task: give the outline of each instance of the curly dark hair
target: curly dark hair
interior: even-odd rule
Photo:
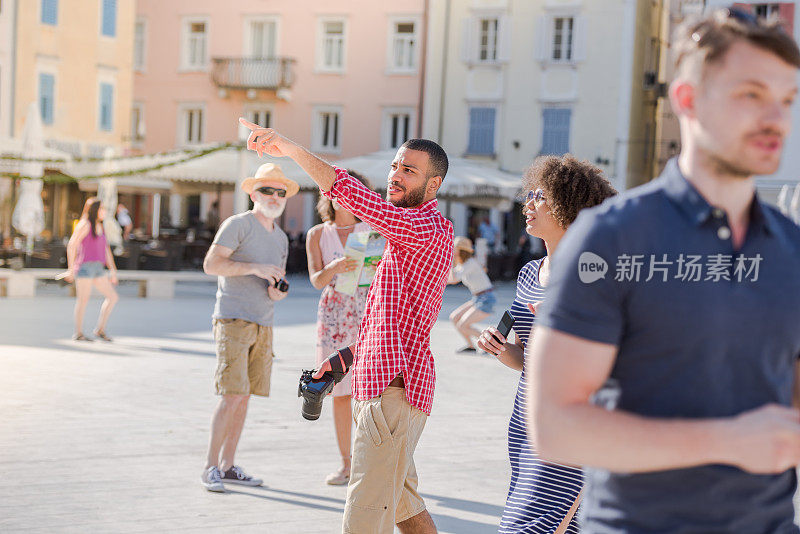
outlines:
[[[549,155],[537,157],[524,174],[523,185],[526,192],[539,188],[543,189],[545,198],[551,214],[562,228],[567,228],[576,218],[580,210],[597,205],[618,193],[603,175],[602,170],[587,161],[580,161],[570,154],[562,156]]]

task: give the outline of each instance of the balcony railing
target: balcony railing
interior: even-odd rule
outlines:
[[[274,90],[291,87],[294,81],[292,65],[296,60],[288,58],[254,58],[238,57],[236,58],[212,58],[213,65],[211,76],[214,83],[220,88],[233,89],[269,89]]]

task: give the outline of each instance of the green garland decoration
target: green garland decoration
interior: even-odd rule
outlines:
[[[225,143],[225,144],[203,150],[190,155],[183,159],[142,168],[91,175],[81,176],[70,176],[59,173],[58,175],[66,177],[64,179],[43,177],[39,177],[11,174],[9,173],[4,175],[16,179],[42,179],[49,182],[58,183],[71,183],[69,182],[93,179],[130,176],[153,171],[183,163],[206,156],[214,152],[233,147],[235,147],[241,150],[242,146],[231,143]],[[57,176],[54,174],[49,177]]]

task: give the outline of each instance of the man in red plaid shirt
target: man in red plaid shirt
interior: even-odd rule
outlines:
[[[354,353],[353,376],[354,419],[356,426],[352,465],[342,533],[392,533],[396,523],[403,533],[435,533],[436,529],[417,490],[417,478],[413,453],[431,409],[435,382],[434,362],[430,349],[430,331],[438,316],[451,263],[453,247],[453,227],[437,209],[436,194],[447,172],[448,162],[445,152],[437,143],[422,139],[410,139],[397,152],[388,175],[386,201],[341,169],[330,165],[300,146],[275,132],[240,119],[251,131],[247,148],[278,157],[289,157],[298,163],[320,187],[322,193],[359,217],[387,239],[387,247],[372,284]],[[332,369],[326,361],[315,376]]]

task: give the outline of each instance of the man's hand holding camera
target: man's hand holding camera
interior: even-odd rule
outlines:
[[[284,280],[285,270],[275,265],[267,264],[252,264],[252,274],[261,278],[268,282],[268,286],[267,290],[270,298],[274,301],[280,301],[288,295],[288,283]]]

